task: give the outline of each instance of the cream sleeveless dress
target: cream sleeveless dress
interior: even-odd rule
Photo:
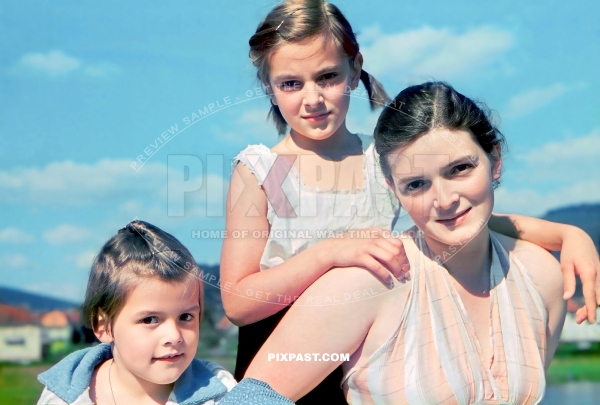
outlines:
[[[436,262],[428,249],[421,232],[414,239],[418,256],[411,271],[412,289],[395,327],[391,336],[368,360],[359,362],[345,373],[343,384],[351,405],[374,404],[378,405],[477,404],[536,404],[540,402],[545,390],[545,375],[543,359],[545,358],[547,313],[541,296],[530,279],[524,266],[515,258],[510,258],[491,231],[492,263],[490,274],[490,316],[491,322],[490,339],[493,355],[491,365],[483,359],[474,328],[446,269]]]
[[[234,167],[240,161],[252,172],[265,191],[268,201],[267,217],[270,227],[269,236],[260,263],[261,270],[274,267],[304,250],[321,240],[334,237],[340,233],[350,230],[357,230],[375,226],[390,230],[397,219],[400,211],[399,203],[385,182],[372,141],[372,137],[359,135],[363,148],[363,170],[355,172],[355,176],[362,176],[364,188],[358,191],[317,189],[305,185],[293,165],[298,156],[294,155],[277,155],[264,145],[249,145],[234,158]]]

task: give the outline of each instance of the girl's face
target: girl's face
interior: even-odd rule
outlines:
[[[493,181],[498,180],[500,176],[501,159],[499,158],[493,163],[468,130],[434,129],[419,137],[409,145],[398,150],[387,158],[391,168],[394,184],[389,184],[393,189],[403,208],[407,211],[417,227],[427,236],[447,245],[461,245],[471,239],[482,227],[486,226],[492,212],[494,200]]]
[[[145,279],[127,295],[126,301],[116,318],[110,335],[99,336],[104,343],[113,342],[114,367],[115,377],[125,382],[136,380],[142,385],[151,384],[163,385],[172,383],[177,380],[194,358],[198,346],[200,313],[199,298],[199,288],[196,280],[168,283],[156,278]]]
[[[314,140],[326,139],[335,134],[346,131],[345,120],[349,105],[349,91],[357,87],[362,65],[362,57],[358,54],[352,67],[348,58],[338,47],[333,40],[326,40],[324,36],[319,36],[300,43],[288,43],[280,47],[270,55],[269,72],[272,100],[279,108],[283,116],[294,132]]]

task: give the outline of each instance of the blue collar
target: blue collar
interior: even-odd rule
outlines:
[[[99,345],[72,353],[48,370],[38,376],[38,380],[56,395],[68,403],[74,402],[88,387],[95,367],[112,357],[111,345],[107,344],[99,344]],[[209,400],[218,398],[225,394],[227,389],[209,369],[199,359],[194,359],[192,362],[175,383],[174,388],[168,399],[181,405],[196,405],[201,404]]]

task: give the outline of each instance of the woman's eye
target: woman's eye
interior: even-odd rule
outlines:
[[[291,81],[286,81],[279,84],[279,88],[283,91],[289,91],[298,90],[300,89],[300,85],[298,81],[290,80]]]
[[[423,186],[424,182],[424,181],[421,180],[418,180],[411,182],[408,184],[407,183],[406,190],[409,191],[414,191],[419,188]]]
[[[452,173],[462,172],[467,170],[473,166],[470,164],[462,164],[456,166],[452,169]]]
[[[180,316],[180,320],[184,321],[188,321],[188,322],[193,320],[194,319],[194,315],[189,313],[185,313]]]
[[[155,316],[149,316],[140,320],[141,323],[146,324],[151,324],[158,323],[158,318]]]

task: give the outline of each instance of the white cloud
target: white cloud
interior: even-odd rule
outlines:
[[[478,70],[499,61],[502,57],[513,45],[514,41],[513,36],[510,32],[489,26],[481,26],[460,34],[454,33],[447,29],[439,29],[428,27],[392,34],[382,34],[377,27],[366,29],[367,46],[363,46],[362,50],[365,60],[365,69],[375,77],[388,76],[407,78],[411,80],[435,79],[446,80],[471,75]]]
[[[515,96],[510,99],[506,108],[502,116],[506,118],[517,118],[528,114],[542,107],[551,103],[571,89],[571,88],[561,83],[557,83],[547,87],[531,89]]]
[[[107,77],[118,74],[122,71],[117,65],[110,63],[100,63],[98,64],[91,64],[84,67],[83,71],[86,75],[94,77]]]
[[[44,203],[80,204],[111,200],[119,200],[133,196],[144,197],[155,196],[166,189],[167,179],[167,169],[165,164],[148,162],[138,173],[130,167],[131,162],[127,160],[119,160],[105,159],[93,164],[75,163],[71,161],[53,162],[42,168],[18,168],[0,171],[0,200],[24,203]]]
[[[7,243],[12,243],[16,244],[29,243],[35,239],[34,236],[20,229],[14,227],[11,227],[0,230],[0,242]]]
[[[511,188],[510,184],[502,185],[496,192],[496,209],[503,212],[515,212],[532,215],[541,215],[551,209],[567,205],[596,202],[600,201],[600,144],[600,129],[596,129],[587,135],[558,142],[552,142],[541,146],[527,154],[517,156],[516,161],[515,175],[510,177],[518,178],[518,187]]]
[[[540,216],[552,209],[575,204],[600,202],[600,188],[597,179],[586,179],[574,182],[572,185],[559,187],[549,192],[541,192],[531,189],[508,189],[501,187],[495,192],[496,196],[496,201],[494,209],[499,212],[514,212],[526,215]]]
[[[89,238],[91,234],[89,230],[83,227],[67,224],[62,224],[54,228],[46,231],[45,231],[43,235],[45,240],[49,243],[53,245],[61,245],[85,240]]]
[[[42,75],[50,77],[54,77],[65,76],[72,73],[80,71],[87,76],[98,77],[108,77],[120,73],[120,69],[117,65],[107,62],[91,63],[87,63],[76,57],[67,54],[60,50],[51,50],[46,53],[40,52],[30,52],[23,55],[13,67],[12,71],[18,73],[32,75]]]
[[[20,70],[30,73],[45,74],[51,76],[59,76],[68,74],[80,68],[82,64],[80,60],[74,57],[70,56],[59,50],[52,50],[47,53],[35,52],[27,53],[22,56],[18,62],[16,67]]]
[[[31,260],[25,256],[21,254],[14,254],[12,255],[5,255],[0,257],[0,267],[6,267],[14,269],[20,269],[31,265]]]
[[[523,163],[529,170],[530,180],[567,181],[571,182],[594,178],[597,182],[595,187],[600,188],[600,147],[600,127],[587,135],[579,137],[566,139],[561,141],[548,143],[526,154],[518,156],[517,160]]]
[[[89,269],[97,253],[99,253],[94,250],[89,250],[79,253],[75,259],[75,263],[78,268],[85,269]]]

